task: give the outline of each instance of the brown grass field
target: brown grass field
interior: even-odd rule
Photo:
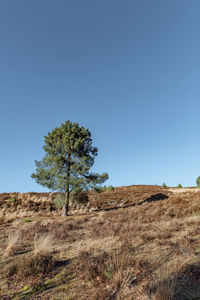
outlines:
[[[149,300],[200,300],[200,188],[187,188],[183,189],[169,188],[164,189],[159,186],[128,186],[116,188],[112,191],[107,191],[100,193],[90,191],[87,209],[72,207],[70,216],[62,217],[60,211],[56,210],[52,200],[55,195],[43,194],[30,193],[33,200],[17,193],[7,194],[0,194],[0,299],[33,299],[104,300],[118,299]]]

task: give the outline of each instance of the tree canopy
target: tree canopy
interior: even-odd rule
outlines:
[[[67,121],[59,127],[57,127],[50,132],[44,138],[45,143],[43,147],[45,155],[41,161],[35,161],[37,171],[30,176],[36,180],[36,182],[54,191],[58,191],[62,193],[66,193],[66,202],[64,215],[68,214],[69,201],[70,193],[79,189],[91,189],[98,185],[104,183],[108,178],[108,174],[106,173],[101,174],[89,172],[94,163],[94,160],[97,155],[98,151],[97,147],[92,146],[92,140],[90,131],[84,127],[80,127],[78,123],[74,123]]]
[[[197,187],[200,187],[200,175],[196,180]]]

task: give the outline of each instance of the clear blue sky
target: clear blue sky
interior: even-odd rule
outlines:
[[[166,184],[174,186],[181,182],[184,186],[194,186],[196,178],[200,173],[200,0],[170,0],[100,0],[17,0],[0,0],[0,188],[0,192],[10,192],[47,191],[36,183],[29,177],[35,170],[34,160],[40,160],[43,156],[43,137],[54,128],[67,120],[78,123],[83,126],[89,128],[92,134],[94,145],[100,149],[92,171],[109,173],[110,178],[107,184],[115,186],[138,184]]]

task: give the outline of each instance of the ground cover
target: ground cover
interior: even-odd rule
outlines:
[[[11,201],[11,195],[6,194],[0,195],[0,209],[4,211],[1,218],[0,231],[0,299],[9,299],[98,299],[171,300],[196,300],[200,298],[200,190],[184,189],[181,193],[175,189],[167,189],[157,186],[131,186],[117,188],[113,191],[106,191],[101,193],[89,192],[90,210],[92,206],[96,210],[75,212],[67,217],[61,217],[60,212],[55,210],[49,196],[45,194],[41,201],[43,209],[35,211],[32,207],[36,207],[37,196],[33,205],[28,207],[24,198],[19,205],[20,196],[15,194],[15,200]],[[30,210],[29,216],[22,214],[16,217],[14,208],[26,211]],[[11,203],[6,212],[6,202]]]

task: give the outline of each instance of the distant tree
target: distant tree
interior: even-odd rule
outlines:
[[[199,188],[200,186],[200,176],[196,179],[196,183]]]
[[[90,170],[94,163],[94,159],[98,152],[97,147],[92,147],[92,140],[90,131],[84,127],[80,127],[78,123],[72,123],[67,121],[59,127],[54,129],[44,137],[45,143],[43,148],[46,153],[41,161],[35,161],[37,171],[30,176],[36,180],[36,182],[54,191],[58,191],[61,193],[65,193],[66,197],[66,201],[63,215],[68,216],[69,207],[70,193],[82,190],[91,189],[105,182],[109,178],[107,173],[100,174],[96,173],[91,173]]]
[[[182,185],[179,183],[177,187],[180,188],[182,188]]]

